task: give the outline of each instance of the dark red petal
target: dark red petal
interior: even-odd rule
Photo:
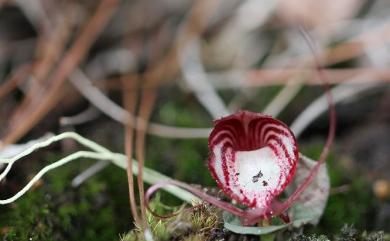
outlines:
[[[217,182],[219,186],[228,196],[249,207],[263,208],[267,208],[272,200],[281,193],[290,182],[294,175],[298,159],[298,149],[295,137],[287,125],[271,117],[262,114],[242,111],[215,121],[215,125],[209,137],[209,147],[210,153],[208,165],[213,177]]]

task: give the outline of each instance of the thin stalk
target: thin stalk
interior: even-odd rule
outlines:
[[[149,120],[150,115],[153,108],[156,97],[156,93],[155,90],[143,90],[142,94],[139,114],[142,119],[146,121],[142,122],[137,122],[137,125],[140,125],[136,132],[136,157],[139,163],[138,167],[138,171],[139,175],[137,177],[140,201],[140,205],[142,217],[143,224],[144,230],[147,226],[146,216],[145,197],[145,193],[143,179],[143,174],[142,170],[144,165],[145,155],[145,141],[147,125],[147,120]]]
[[[209,195],[205,193],[201,190],[190,185],[176,180],[169,180],[161,182],[160,182],[150,187],[147,191],[145,196],[145,200],[147,205],[148,210],[150,210],[149,203],[150,200],[153,194],[158,190],[167,186],[173,185],[174,186],[182,188],[188,191],[201,198],[201,200],[205,201],[229,212],[240,217],[244,217],[248,215],[246,211],[239,208],[227,202],[222,201],[219,199],[215,197]]]
[[[134,134],[132,122],[128,122],[125,126],[125,151],[127,158],[127,174],[128,182],[129,196],[130,206],[131,212],[135,222],[138,226],[142,225],[140,217],[137,210],[137,206],[135,198],[134,184],[133,175],[133,158],[132,160],[133,152],[133,142]],[[128,84],[128,80],[123,79],[123,83],[124,87],[123,94],[124,106],[127,111],[131,113],[135,111],[137,99],[137,91],[129,92],[126,87]]]
[[[330,148],[334,140],[336,128],[336,113],[332,95],[329,89],[330,88],[322,71],[322,67],[315,49],[313,45],[313,41],[306,31],[304,29],[300,29],[303,36],[313,54],[315,63],[316,63],[318,74],[319,77],[323,83],[329,107],[329,127],[328,136],[325,144],[318,161],[304,181],[292,194],[281,206],[277,211],[277,214],[280,214],[284,212],[298,199],[300,195],[311,183],[313,179],[319,171],[321,165],[325,162],[330,150]]]

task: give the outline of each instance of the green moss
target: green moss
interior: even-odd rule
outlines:
[[[47,174],[43,179],[41,185],[34,188],[13,204],[3,207],[0,218],[2,227],[8,227],[0,233],[0,239],[9,241],[14,240],[109,240],[117,238],[118,234],[130,228],[130,220],[128,208],[128,203],[124,206],[121,202],[122,196],[127,201],[127,188],[125,172],[113,166],[108,168],[103,172],[89,180],[77,189],[71,188],[70,183],[73,177],[93,162],[86,160],[79,160],[78,164],[74,163],[64,166]],[[49,154],[48,159],[57,160],[58,156]],[[120,175],[112,175],[117,171]],[[121,179],[120,183],[117,179]]]
[[[295,236],[289,241],[330,241],[327,236],[323,235],[318,235],[320,236],[313,234],[309,236],[307,236],[302,234],[300,235]]]
[[[199,205],[195,208],[191,209],[175,208],[168,208],[161,204],[159,196],[150,203],[151,208],[161,215],[174,212],[179,213],[178,215],[165,219],[160,219],[148,213],[147,217],[150,229],[153,234],[155,240],[176,240],[180,241],[195,240],[209,240],[212,236],[216,236],[216,231],[221,229],[222,226],[218,210],[214,207],[204,204]],[[140,229],[136,229],[129,232],[121,237],[121,241],[127,241],[144,240],[143,234]]]
[[[161,100],[156,105],[155,110],[158,110],[153,114],[152,119],[165,124],[184,127],[205,127],[210,126],[212,119],[205,109],[199,104],[194,95],[190,94],[180,94],[184,93],[176,87],[170,87],[166,88],[164,92],[166,96],[160,96]],[[172,98],[173,95],[176,98]]]
[[[13,212],[7,212],[6,216],[7,224],[9,228],[8,232],[4,233],[3,240],[49,240],[54,240],[55,234],[54,225],[59,221],[57,216],[52,210],[52,205],[48,202],[49,197],[45,197],[44,193],[35,193],[29,197],[30,202],[35,203],[41,203],[41,205],[37,207],[31,206],[29,202],[25,201],[18,202],[12,206]]]
[[[359,178],[355,178],[358,180],[353,180],[350,185],[350,189],[345,193],[341,193],[330,196],[324,215],[321,221],[321,226],[323,230],[327,230],[327,232],[331,232],[339,228],[342,224],[344,222],[354,223],[357,227],[362,228],[367,227],[367,220],[369,219],[369,215],[368,210],[372,209],[372,201],[369,192],[363,191],[364,190],[369,190],[370,187],[368,185],[364,180],[359,180]],[[353,200],[360,200],[358,201],[351,201]]]
[[[13,205],[0,208],[0,235],[3,240],[76,240],[108,240],[117,239],[119,233],[123,233],[132,228],[128,201],[126,172],[112,165],[85,183],[79,189],[72,189],[69,184],[73,177],[86,167],[93,162],[86,160],[79,160],[52,172],[44,177],[42,186],[36,188],[20,199]],[[368,212],[374,206],[367,182],[352,170],[347,170],[339,163],[343,161],[332,153],[328,159],[328,164],[332,187],[338,187],[346,184],[350,186],[348,191],[330,196],[325,212],[319,227],[306,231],[308,235],[297,235],[293,241],[319,241],[330,240],[325,236],[316,233],[326,233],[329,237],[338,232],[344,223],[354,223],[358,229],[367,228]],[[206,139],[196,140],[178,140],[153,137],[148,137],[146,165],[168,175],[187,182],[201,184],[202,186],[215,185],[206,167],[206,161],[208,152]],[[148,214],[148,219],[151,229],[157,240],[206,240],[217,233],[223,233],[217,210],[209,206],[203,206],[192,211],[184,211],[181,215],[165,220],[160,220]],[[182,126],[209,126],[210,121],[199,108],[192,114],[193,108],[182,108],[177,112],[177,103],[170,102],[163,105],[159,121]],[[361,241],[371,241],[390,240],[381,232],[370,233],[366,232],[354,234],[351,228],[346,228],[331,240],[346,241],[354,240]],[[322,150],[323,141],[318,144],[312,140],[309,145],[300,145],[301,151],[310,157],[317,158]],[[162,199],[154,202],[153,208],[162,213],[166,211],[161,201],[169,203],[182,203],[162,192]],[[142,233],[136,229],[121,237],[122,241],[135,240],[142,240]],[[47,160],[58,160],[58,155],[47,156]]]
[[[336,238],[335,237],[336,241],[356,241],[359,239],[359,235],[357,230],[355,229],[353,225],[351,225],[345,224],[342,228],[340,233]]]
[[[329,240],[336,241],[388,241],[390,240],[390,236],[386,236],[383,231],[371,232],[363,231],[365,232],[360,232],[352,225],[344,224],[344,225],[341,229],[337,235],[336,235],[331,239],[330,239],[325,235],[318,235],[314,234],[308,235],[301,234],[295,235],[293,233],[293,237],[289,240],[292,241],[331,241]]]

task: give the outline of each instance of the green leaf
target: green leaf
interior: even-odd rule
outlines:
[[[240,219],[236,216],[228,212],[223,212],[224,227],[229,230],[235,233],[241,234],[245,234],[260,235],[269,234],[287,227],[289,226],[289,224],[275,225],[263,227],[256,227],[242,226]]]

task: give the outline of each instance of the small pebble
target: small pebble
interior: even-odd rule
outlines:
[[[374,193],[377,198],[382,200],[387,199],[390,195],[390,183],[388,180],[382,179],[378,179],[380,180],[375,181],[373,185],[373,189]]]

